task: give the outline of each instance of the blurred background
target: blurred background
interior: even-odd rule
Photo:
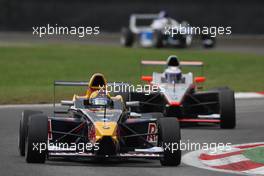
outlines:
[[[96,25],[100,26],[103,31],[114,32],[119,32],[121,26],[128,25],[128,19],[131,13],[156,13],[162,10],[166,10],[170,16],[180,21],[187,20],[192,24],[196,26],[202,26],[206,25],[215,26],[232,26],[232,32],[235,34],[263,34],[264,28],[264,9],[263,11],[264,3],[262,0],[181,0],[135,0],[131,1],[125,0],[48,0],[0,0],[0,30],[5,31],[24,31],[31,30],[32,26],[39,26],[48,24],[57,24],[69,26]]]
[[[147,59],[165,60],[170,55],[176,55],[182,60],[200,60],[205,62],[205,75],[207,79],[205,88],[221,86],[228,86],[237,91],[250,92],[255,91],[259,92],[264,90],[264,5],[264,0],[159,0],[73,0],[0,0],[0,104],[25,103],[43,103],[52,102],[53,80],[87,80],[95,72],[103,72],[110,81],[121,81],[133,83],[140,83],[139,66],[140,60]],[[154,48],[144,48],[136,46],[127,48],[120,45],[120,32],[122,27],[127,27],[131,13],[157,13],[161,10],[166,10],[171,18],[181,21],[186,20],[193,26],[215,26],[232,27],[232,35],[217,36],[216,47],[209,49],[205,49],[199,44],[195,44],[188,48],[164,48],[160,49]],[[62,26],[100,26],[100,34],[83,37],[50,35],[41,38],[32,34],[32,27],[41,26],[48,26],[46,24]],[[73,95],[67,91],[61,90],[61,98],[65,95]]]

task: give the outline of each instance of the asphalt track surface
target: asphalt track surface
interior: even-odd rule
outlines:
[[[21,175],[28,176],[32,175],[45,176],[49,175],[62,176],[74,175],[97,176],[105,175],[114,176],[122,175],[131,176],[167,176],[171,175],[184,176],[219,176],[228,175],[225,173],[205,170],[182,164],[177,167],[161,167],[159,161],[136,159],[125,161],[110,161],[102,163],[97,163],[91,160],[85,161],[80,161],[58,160],[48,161],[44,164],[27,164],[24,158],[19,156],[18,149],[18,136],[19,120],[22,112],[25,107],[0,107],[0,126],[1,124],[0,133],[0,175],[7,175],[11,176],[16,175]],[[220,129],[216,126],[208,126],[190,127],[182,129],[182,139],[186,141],[202,143],[205,142],[210,143],[210,142],[240,144],[240,143],[257,142],[264,141],[264,116],[264,99],[250,99],[246,100],[237,100],[236,104],[237,108],[237,128],[234,130],[224,130]],[[33,107],[29,109],[40,109],[50,114],[52,110],[51,107]]]

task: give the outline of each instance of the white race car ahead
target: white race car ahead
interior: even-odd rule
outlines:
[[[142,76],[141,79],[147,82],[149,86],[155,87],[151,93],[147,94],[145,92],[139,93],[132,93],[128,96],[130,101],[139,101],[140,106],[134,109],[133,112],[143,113],[154,112],[162,113],[166,117],[176,117],[180,123],[184,124],[189,123],[195,124],[204,123],[209,124],[207,123],[218,124],[221,128],[232,129],[236,127],[236,111],[235,106],[234,91],[227,87],[223,87],[206,90],[201,90],[201,85],[205,80],[206,78],[201,76],[197,77],[193,77],[193,73],[182,73],[180,68],[187,67],[202,67],[204,62],[196,61],[178,61],[177,56],[170,56],[167,61],[147,60],[142,60],[141,64],[145,66],[163,66],[167,67],[163,73],[153,72],[152,76]]]
[[[210,35],[195,35],[189,23],[184,21],[180,23],[173,19],[166,16],[161,17],[160,14],[131,14],[129,22],[129,28],[124,27],[121,31],[122,34],[121,39],[121,43],[123,46],[130,47],[135,43],[142,47],[155,47],[159,48],[164,47],[177,47],[184,48],[189,47],[192,43],[194,35],[201,38],[203,46],[206,48],[211,48],[215,46],[215,37],[211,37]],[[189,32],[180,32],[180,30],[184,30]],[[172,28],[169,29],[168,27],[174,27]]]

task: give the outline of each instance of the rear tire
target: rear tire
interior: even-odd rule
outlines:
[[[204,48],[209,48],[207,49],[212,48],[215,46],[216,42],[216,38],[214,37],[209,36],[211,35],[202,35],[202,43]]]
[[[41,111],[25,110],[24,110],[22,114],[21,120],[20,120],[19,137],[19,147],[18,145],[19,149],[19,152],[21,156],[25,156],[25,140],[27,133],[27,126],[28,124],[29,116],[36,114],[42,114],[42,112]]]
[[[122,36],[121,37],[120,41],[122,45],[126,47],[130,47],[132,46],[134,41],[134,37],[132,31],[130,29],[126,28],[122,28],[121,33]]]
[[[158,31],[154,31],[154,47],[158,48],[162,48],[164,45],[163,44],[164,34],[160,31],[156,30]]]
[[[190,45],[187,44],[187,38],[186,37],[188,36],[184,35],[179,35],[179,42],[180,40],[179,48],[186,48]]]
[[[164,150],[163,156],[160,160],[161,165],[166,166],[178,166],[181,162],[181,157],[180,142],[181,138],[179,122],[174,118],[171,118],[166,117],[158,119],[158,125],[159,135],[158,140],[159,146],[163,146]],[[174,150],[175,148],[172,148],[176,145],[176,150]],[[169,145],[170,146],[169,148],[165,147]]]
[[[221,122],[220,123],[220,127],[223,129],[232,129],[236,127],[236,115],[235,104],[234,91],[233,91],[229,89],[220,89],[219,92],[219,101],[220,117]]]
[[[46,158],[47,151],[48,129],[48,117],[44,115],[40,114],[36,114],[38,115],[34,115],[30,116],[28,124],[28,134],[26,140],[26,161],[29,163],[44,163]],[[36,147],[37,144],[37,149]],[[44,150],[39,150],[42,149]]]

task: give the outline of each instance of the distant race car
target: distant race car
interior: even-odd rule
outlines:
[[[181,30],[187,30],[190,32],[179,33],[179,32],[175,35],[166,34],[166,30],[164,26],[160,25],[159,22],[155,23],[155,20],[159,19],[159,14],[131,14],[129,22],[129,28],[123,27],[121,31],[121,39],[120,41],[123,46],[130,47],[135,43],[142,47],[155,47],[159,48],[164,47],[179,47],[183,48],[188,47],[192,44],[193,38],[196,36],[202,40],[202,45],[206,48],[211,48],[215,46],[216,41],[215,37],[211,37],[210,35],[199,35],[194,33],[190,26],[188,22],[184,21],[180,23],[173,19],[168,17],[164,17],[166,18],[162,21],[167,20],[165,26],[168,25],[179,28],[179,31],[181,26]]]
[[[159,159],[162,165],[178,166],[181,161],[181,152],[180,148],[172,147],[179,144],[181,138],[179,124],[174,118],[166,118],[160,113],[134,113],[127,110],[132,106],[138,106],[133,102],[123,102],[122,97],[118,95],[116,96],[111,96],[102,88],[112,83],[107,84],[103,74],[94,74],[90,80],[89,84],[86,82],[81,82],[55,81],[54,86],[84,86],[88,87],[85,96],[74,95],[73,99],[69,101],[62,100],[60,103],[66,107],[66,111],[59,111],[54,109],[54,116],[46,116],[42,111],[25,110],[20,121],[19,144],[20,155],[25,156],[27,163],[44,163],[46,159],[50,159],[59,157],[68,158],[93,158],[97,159],[114,158],[136,158]],[[165,149],[164,145],[168,146]]]
[[[170,56],[167,61],[147,60],[142,60],[141,65],[160,66],[166,66],[165,71],[162,73],[153,72],[152,76],[142,76],[141,79],[145,81],[153,87],[155,86],[155,88],[149,95],[144,93],[132,93],[128,96],[130,101],[139,101],[140,106],[132,110],[139,113],[156,112],[160,112],[169,117],[176,117],[180,123],[184,124],[189,123],[197,124],[198,123],[210,123],[219,124],[221,128],[230,129],[235,128],[236,124],[236,113],[235,106],[234,91],[226,87],[217,88],[206,91],[201,91],[199,84],[205,81],[205,77],[197,77],[193,78],[193,74],[191,72],[184,74],[181,73],[181,67],[202,67],[203,63],[199,61],[183,61],[179,62],[177,56]]]

